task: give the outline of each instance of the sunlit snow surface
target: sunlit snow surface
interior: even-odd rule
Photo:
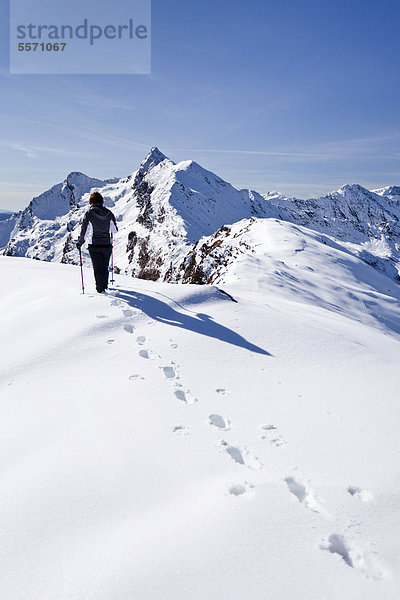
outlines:
[[[395,600],[399,591],[400,453],[399,418],[400,360],[398,286],[353,256],[344,257],[337,248],[323,244],[317,235],[268,219],[269,241],[235,263],[237,271],[228,270],[225,280],[209,286],[157,283],[119,276],[108,295],[96,295],[91,269],[85,269],[86,294],[81,295],[79,267],[0,256],[1,280],[1,523],[2,559],[0,563],[1,597],[7,600],[289,600]],[[260,243],[257,220],[246,239]]]

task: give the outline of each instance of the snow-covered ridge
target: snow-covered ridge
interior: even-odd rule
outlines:
[[[235,285],[235,289],[253,291],[269,296],[276,295],[290,302],[300,303],[341,314],[400,337],[400,287],[328,236],[304,227],[283,220],[250,218],[245,219],[230,226],[224,226],[211,236],[201,238],[174,273],[176,282],[229,286]]]
[[[387,186],[385,187],[373,190],[372,191],[377,194],[384,196],[388,196],[391,197],[399,202],[400,200],[400,186]]]
[[[400,188],[394,186],[371,191],[357,184],[346,184],[336,191],[319,198],[306,199],[286,198],[279,195],[273,198],[269,197],[270,201],[287,213],[289,220],[315,230],[325,233],[342,244],[347,249],[372,266],[385,273],[390,277],[398,281],[400,270],[400,204],[397,192]]]
[[[116,214],[120,230],[115,242],[115,263],[118,271],[145,279],[173,281],[177,279],[177,270],[188,257],[201,237],[213,235],[219,228],[250,218],[276,218],[298,224],[325,234],[342,245],[345,249],[397,281],[400,270],[400,186],[390,186],[371,191],[357,184],[345,185],[338,190],[320,198],[301,199],[288,198],[277,192],[269,192],[263,195],[251,190],[239,190],[192,160],[175,163],[154,146],[136,171],[124,178],[101,181],[77,172],[72,173],[62,182],[32,200],[24,211],[0,222],[0,244],[5,254],[66,263],[76,263],[78,259],[74,243],[78,236],[80,223],[86,210],[90,190],[97,189],[104,195],[106,204]]]

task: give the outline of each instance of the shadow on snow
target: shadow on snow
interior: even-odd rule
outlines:
[[[251,343],[241,336],[230,329],[214,321],[212,317],[203,313],[196,313],[195,317],[177,311],[165,303],[151,296],[142,293],[125,290],[114,290],[115,297],[125,300],[131,307],[139,309],[151,318],[162,323],[181,328],[225,342],[265,356],[274,356],[267,351]]]

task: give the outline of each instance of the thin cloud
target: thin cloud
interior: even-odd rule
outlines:
[[[30,145],[22,143],[9,141],[0,141],[0,146],[8,149],[13,150],[24,153],[27,158],[32,159],[37,159],[41,158],[39,154],[55,154],[65,156],[77,156],[77,150],[72,149],[68,149],[62,148],[58,146],[52,146]],[[90,154],[83,154],[79,148],[79,154],[82,158],[82,156],[90,157]]]
[[[200,149],[196,148],[196,149],[183,150],[184,152],[201,153],[201,152],[208,153],[235,154],[268,156],[291,157],[319,157],[319,154],[315,153],[296,152],[282,151],[253,150],[231,149],[226,149],[206,148]]]
[[[197,148],[185,149],[182,151],[190,153],[221,154],[251,156],[263,156],[287,159],[300,160],[322,161],[331,160],[339,160],[344,158],[358,156],[376,158],[377,154],[381,158],[398,159],[400,155],[400,134],[389,134],[378,136],[370,136],[362,138],[354,138],[325,142],[309,146],[305,146],[301,149],[291,150],[263,150],[241,149],[213,148]]]
[[[26,155],[27,158],[34,159],[38,159],[39,157],[37,151],[32,148],[16,143],[9,143],[8,146],[11,149],[16,150],[22,152]]]
[[[65,123],[54,117],[50,117],[42,124],[51,129],[52,133],[58,132],[62,135],[71,134],[70,122],[74,122],[74,129],[73,133],[74,137],[90,142],[96,142],[101,144],[105,147],[114,146],[132,151],[137,150],[148,152],[152,144],[148,142],[144,143],[133,140],[126,135],[118,135],[114,134],[115,128],[106,128],[103,122],[84,116],[70,106],[66,112],[69,117],[65,119]],[[77,154],[76,150],[73,154],[83,156],[80,148]]]
[[[106,94],[98,94],[91,92],[89,93],[86,91],[78,96],[70,96],[68,100],[82,106],[86,106],[91,108],[96,107],[97,109],[116,110],[133,110],[139,108],[132,103],[124,102],[123,100],[111,97]]]

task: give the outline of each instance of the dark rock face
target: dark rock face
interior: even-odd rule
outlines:
[[[221,251],[221,247],[223,243],[223,239],[230,236],[231,231],[231,227],[223,226],[212,236],[210,242],[200,240],[188,254],[175,273],[175,280],[183,283],[202,284],[211,284],[221,272],[223,267],[227,265],[232,256],[232,251]],[[204,264],[207,262],[212,266],[211,272],[205,270]]]
[[[181,266],[180,269],[183,270],[183,275],[182,280],[184,283],[203,284],[207,283],[207,279],[205,274],[201,267],[197,264],[195,251],[193,250]]]
[[[140,240],[139,245],[139,256],[138,260],[139,266],[139,270],[134,273],[132,272],[133,275],[141,279],[156,281],[160,278],[160,272],[157,266],[157,257],[152,254],[149,246],[150,236]]]
[[[136,177],[135,182],[133,188],[136,192],[137,202],[140,208],[140,212],[137,219],[138,223],[142,225],[151,231],[153,228],[153,208],[151,200],[151,195],[155,189],[149,185],[147,181],[140,179],[140,173]]]
[[[146,175],[153,167],[166,160],[166,156],[157,149],[159,148],[153,147],[148,155],[141,165],[135,177],[132,187],[136,197],[137,203],[140,208],[140,212],[137,221],[142,225],[151,231],[153,229],[154,217],[154,209],[152,205],[152,200],[151,196],[154,191],[154,187],[149,184],[145,177]]]
[[[128,259],[129,263],[131,263],[133,259],[134,255],[134,252],[136,245],[138,241],[138,237],[136,233],[136,232],[133,231],[128,234],[128,241],[126,249],[126,252],[130,254],[128,254]]]
[[[73,251],[75,249],[75,245],[71,234],[69,234],[64,245],[63,251],[63,255],[61,259],[61,262],[65,264],[69,264],[73,262],[69,257],[69,253]]]

